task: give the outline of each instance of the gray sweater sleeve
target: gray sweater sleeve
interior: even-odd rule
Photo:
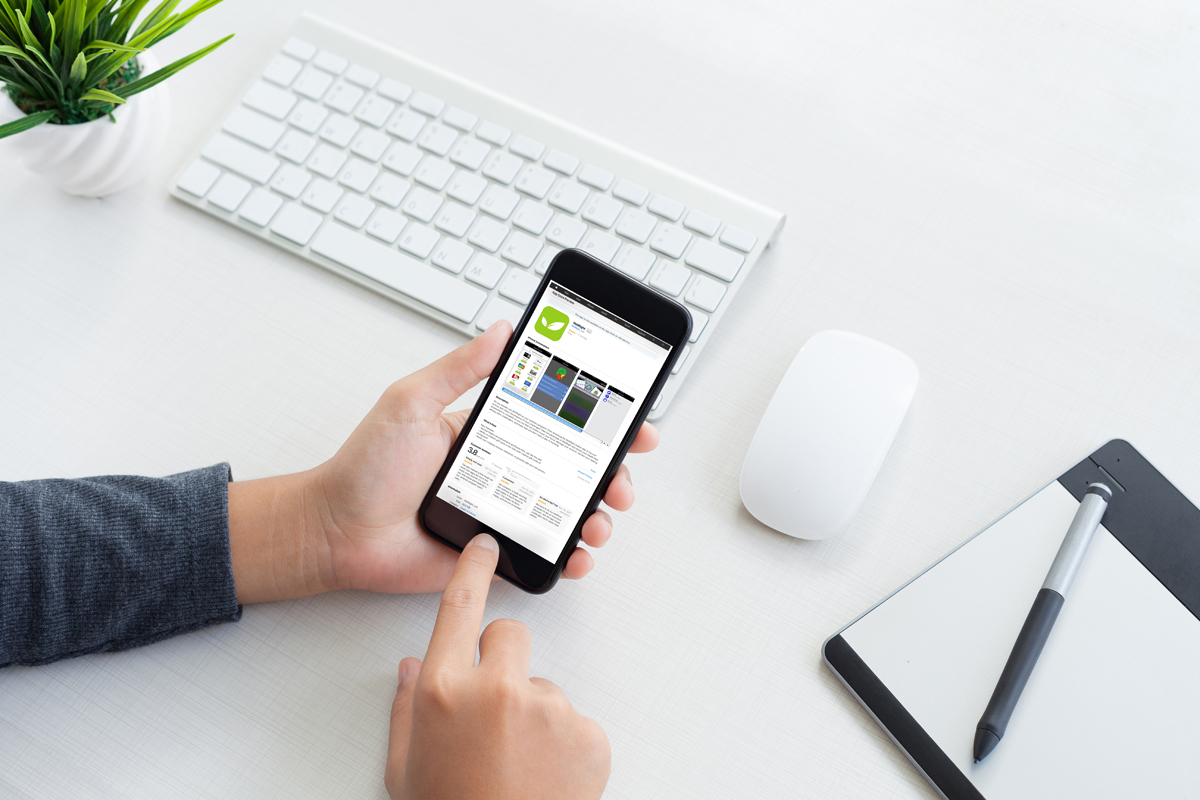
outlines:
[[[114,476],[67,480],[43,480],[0,484],[0,668],[14,664],[35,665],[89,653],[127,649],[222,622],[236,621],[241,615],[234,588],[229,539],[227,488],[231,476],[227,463],[164,478]]]

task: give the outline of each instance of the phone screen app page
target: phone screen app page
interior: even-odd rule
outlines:
[[[667,344],[552,281],[535,307],[539,310],[520,334],[519,343],[452,467],[436,496],[501,532],[550,562],[557,558],[633,420],[633,411],[648,392],[671,351]]]

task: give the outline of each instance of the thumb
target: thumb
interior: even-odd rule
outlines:
[[[495,367],[512,333],[511,325],[505,320],[498,320],[482,334],[433,363],[404,379],[405,389],[412,391],[412,396],[426,407],[422,410],[431,417],[441,414],[444,408],[489,375]]]
[[[421,660],[410,657],[402,660],[399,666],[399,682],[391,713],[387,766],[385,774],[385,784],[391,798],[399,797],[404,781],[412,723],[412,708],[414,693],[422,665]]]

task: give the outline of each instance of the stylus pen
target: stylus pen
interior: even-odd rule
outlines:
[[[1113,492],[1104,483],[1092,483],[1087,488],[1074,518],[1019,634],[989,702],[977,726],[974,741],[974,761],[980,762],[999,744],[1021,694],[1031,674],[1107,508]]]

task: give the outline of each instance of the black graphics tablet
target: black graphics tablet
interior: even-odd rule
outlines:
[[[950,800],[1036,800],[1040,798],[1195,798],[1200,791],[1200,731],[1200,683],[1195,679],[1200,661],[1200,511],[1126,441],[1110,441],[829,639],[823,648],[826,663],[941,794]],[[972,762],[973,733],[1031,605],[1090,481],[1116,484],[1112,502],[1000,745],[982,764]]]

